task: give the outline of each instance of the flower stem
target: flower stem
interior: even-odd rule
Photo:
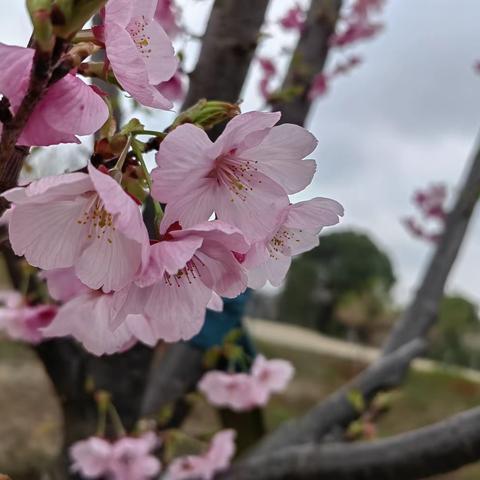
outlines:
[[[109,412],[112,423],[117,435],[120,437],[121,436],[126,436],[126,431],[121,420],[119,415],[116,409],[112,403],[110,402],[108,406],[108,412]]]
[[[147,168],[143,157],[142,148],[141,144],[138,141],[134,140],[132,142],[132,149],[136,157],[140,164],[144,174],[150,191],[150,196],[152,193],[152,183],[150,175]],[[152,198],[155,211],[155,222],[157,226],[163,217],[164,213],[158,201],[154,200],[152,196]]]

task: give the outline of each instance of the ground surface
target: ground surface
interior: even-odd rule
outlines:
[[[10,473],[13,480],[28,478],[32,480],[41,479],[38,473],[59,451],[61,440],[61,417],[58,405],[43,369],[30,349],[0,340],[0,472]],[[273,398],[266,412],[265,420],[268,429],[272,429],[286,419],[300,415],[362,369],[376,353],[348,345],[339,345],[336,352],[331,342],[309,332],[279,328],[258,322],[253,324],[253,332],[257,337],[259,347],[270,357],[282,357],[293,361],[297,371],[295,378],[286,392]],[[410,374],[404,388],[388,396],[389,410],[377,424],[378,436],[386,436],[431,423],[478,404],[480,399],[480,383],[475,372],[465,372],[461,375],[420,364],[420,369]],[[186,426],[190,432],[204,432],[217,428],[219,422],[215,412],[198,399],[194,411]],[[440,480],[480,480],[480,465],[475,465],[443,477]],[[29,477],[24,476],[25,472],[32,472]]]

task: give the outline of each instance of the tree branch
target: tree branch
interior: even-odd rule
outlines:
[[[190,77],[190,84],[189,91],[184,103],[184,107],[190,107],[202,98],[236,102],[239,98],[251,61],[258,43],[259,31],[263,23],[266,9],[270,0],[216,0],[213,6],[203,41],[202,47],[197,65]]]
[[[322,72],[329,52],[329,40],[334,32],[340,9],[342,4],[342,0],[312,0],[305,26],[293,55],[288,71],[280,91],[290,90],[294,88],[299,90],[299,94],[294,96],[291,101],[283,102],[276,102],[271,105],[273,110],[282,112],[282,123],[292,123],[303,126],[311,106],[311,101],[308,96],[309,91],[315,76]]]
[[[416,339],[392,353],[380,359],[339,390],[330,395],[326,400],[320,403],[300,419],[286,422],[262,441],[250,452],[249,457],[257,456],[272,452],[290,445],[297,445],[320,441],[336,429],[343,430],[363,412],[356,409],[349,397],[350,392],[359,392],[367,405],[378,392],[392,389],[400,385],[408,371],[411,361],[423,352],[426,345],[424,341]]]
[[[217,475],[216,480],[248,480],[254,478],[258,480],[318,480],[416,480],[451,471],[472,462],[477,461],[480,457],[480,408],[475,408],[430,426],[382,440],[351,444],[328,444],[320,446],[312,444],[284,448],[267,456],[256,457],[239,463],[223,474]]]
[[[384,353],[389,353],[414,338],[425,336],[430,327],[434,324],[437,318],[439,305],[443,295],[445,285],[452,267],[456,259],[469,225],[475,207],[480,195],[480,144],[473,159],[469,170],[453,208],[446,218],[444,232],[437,245],[435,251],[419,288],[412,303],[395,326],[384,348]]]

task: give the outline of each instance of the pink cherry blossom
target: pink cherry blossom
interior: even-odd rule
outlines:
[[[158,440],[154,433],[150,432],[140,437],[123,437],[113,443],[98,437],[91,437],[86,440],[76,442],[70,449],[70,453],[73,463],[71,468],[73,472],[79,473],[86,478],[97,478],[101,476],[113,480],[146,480],[158,474],[162,468],[159,460],[150,453],[158,444]]]
[[[25,187],[18,187],[3,193],[4,197],[15,205],[9,222],[9,234],[13,249],[17,255],[24,255],[29,263],[45,270],[74,267],[75,273],[82,282],[93,289],[103,288],[106,292],[123,288],[135,277],[148,253],[148,235],[138,206],[111,177],[88,165],[88,174],[75,173],[43,178]]]
[[[262,355],[258,355],[252,365],[251,374],[261,386],[270,393],[278,393],[284,391],[294,374],[294,369],[291,363],[285,360],[277,359],[268,360]]]
[[[173,0],[158,0],[158,2],[155,13],[155,19],[162,27],[168,35],[172,39],[178,35],[182,31],[178,24],[179,9],[175,4]]]
[[[157,157],[158,167],[152,172],[154,197],[162,202],[167,203],[162,232],[171,224],[178,220],[184,228],[208,219],[215,211],[217,218],[239,228],[250,241],[262,238],[275,228],[278,216],[288,205],[288,194],[298,192],[310,183],[315,170],[315,161],[303,159],[315,149],[317,141],[307,130],[295,125],[286,124],[274,127],[280,118],[280,113],[249,112],[238,116],[228,123],[222,135],[213,144],[202,129],[190,124],[177,127],[162,141]]]
[[[156,87],[160,83],[168,81],[174,74],[177,69],[178,62],[174,55],[174,50],[170,40],[158,21],[154,17],[158,0],[143,0],[135,3],[130,0],[109,0],[105,8],[104,29],[97,30],[104,39],[107,56],[117,80],[124,89],[143,105],[156,108],[169,109],[173,106],[170,100],[164,97]]]
[[[54,300],[61,302],[66,302],[81,294],[89,291],[90,289],[80,281],[74,272],[74,268],[65,268],[57,269],[41,272],[40,277],[46,280],[49,293]]]
[[[312,249],[319,244],[318,234],[323,227],[338,224],[339,216],[343,216],[343,207],[336,201],[324,198],[315,198],[310,200],[288,206],[283,212],[274,234],[253,245],[246,258],[244,264],[249,271],[249,285],[253,288],[260,288],[268,281],[275,286],[279,286],[285,277],[291,263],[291,257]]]
[[[250,410],[260,405],[265,404],[268,396],[266,390],[262,388],[257,388],[258,384],[252,376],[245,373],[230,374],[222,371],[211,371],[204,374],[198,385],[198,390],[204,394],[210,404],[216,407],[225,408],[229,408],[235,411],[245,411]]]
[[[380,11],[384,6],[386,0],[356,0],[352,6],[352,11],[353,15],[360,17],[364,17],[375,11]]]
[[[267,404],[272,394],[281,392],[285,389],[293,376],[295,370],[289,361],[277,359],[269,360],[260,355],[255,358],[250,373],[228,373],[221,371],[211,371],[204,374],[197,387],[200,392],[204,394],[211,405],[222,408],[229,408],[235,411],[247,411]]]
[[[305,12],[299,4],[288,10],[284,17],[281,18],[279,22],[282,27],[287,30],[295,30],[301,33],[303,31],[305,24]]]
[[[60,307],[55,318],[42,332],[45,337],[64,337],[71,336],[81,343],[87,351],[98,356],[122,352],[132,347],[137,341],[136,337],[130,330],[125,320],[115,328],[111,327],[114,295],[110,293],[106,294],[99,291],[90,290],[75,297]]]
[[[79,143],[78,135],[89,135],[101,128],[108,118],[108,107],[102,98],[89,86],[72,74],[68,74],[51,86],[35,108],[18,140],[18,145],[35,146],[45,146],[63,143]],[[5,45],[0,43],[0,93],[9,99],[13,112],[17,111],[27,91],[34,54],[34,49]]]
[[[156,87],[164,97],[173,102],[176,101],[182,101],[186,93],[184,84],[183,75],[178,69],[177,71],[170,80],[161,83]]]
[[[125,437],[120,439],[113,445],[112,452],[112,457],[110,467],[111,475],[114,480],[145,480],[151,478],[159,473],[161,469],[160,461],[150,453],[158,444],[158,440],[153,432],[149,432],[140,437]]]
[[[379,23],[374,23],[367,20],[355,20],[348,24],[344,30],[331,36],[330,45],[337,47],[344,47],[358,41],[368,39],[374,36],[383,29],[383,25]]]
[[[8,337],[14,340],[19,340],[34,344],[40,343],[44,338],[42,332],[42,328],[50,324],[54,318],[57,312],[57,308],[53,305],[41,305],[31,306],[27,305],[22,295],[14,291],[0,291],[0,306],[0,321],[0,330],[4,331]]]
[[[72,472],[78,473],[87,478],[96,478],[106,474],[109,470],[112,453],[112,446],[110,442],[98,437],[92,437],[75,443],[70,448],[70,456],[73,462],[71,468]]]
[[[314,78],[308,94],[308,98],[312,101],[317,98],[323,96],[327,92],[329,83],[329,76],[323,73],[318,73]]]
[[[260,81],[260,91],[263,97],[268,100],[271,94],[270,89],[270,83],[272,79],[276,76],[277,72],[276,67],[271,59],[267,58],[259,58],[259,63],[262,70],[263,75]]]
[[[234,442],[236,434],[234,430],[224,430],[217,433],[212,440],[209,449],[205,454],[196,456],[192,455],[176,458],[170,465],[167,472],[166,480],[185,480],[193,478],[197,478],[203,480],[210,480],[214,478],[215,474],[226,469],[230,464],[235,452],[235,444]]]
[[[235,297],[245,290],[247,281],[247,274],[232,252],[246,252],[249,247],[243,236],[237,229],[220,221],[204,222],[190,229],[169,231],[163,240],[151,246],[150,253],[150,261],[139,280],[134,284],[115,294],[115,304],[116,320],[113,325],[118,325],[125,319],[129,330],[142,342],[153,345],[160,339],[170,342],[189,339],[199,331],[203,324],[207,306],[212,304],[212,296],[214,292],[226,297]]]

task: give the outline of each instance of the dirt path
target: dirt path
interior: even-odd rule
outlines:
[[[354,361],[368,364],[374,361],[380,354],[378,349],[335,339],[302,327],[258,319],[247,319],[247,325],[253,337],[264,342],[272,343],[277,345]],[[480,372],[476,370],[450,366],[426,359],[418,359],[413,362],[413,368],[420,371],[447,371],[469,381],[480,383]]]

